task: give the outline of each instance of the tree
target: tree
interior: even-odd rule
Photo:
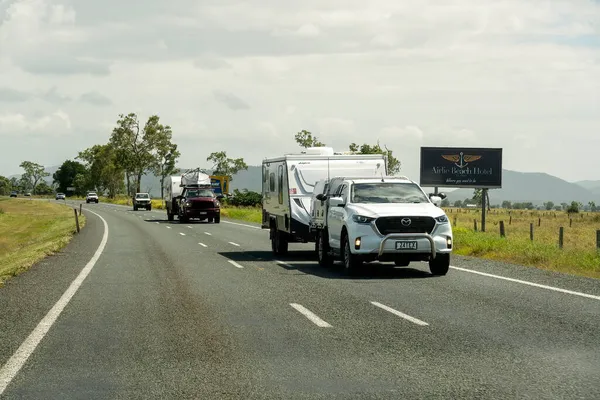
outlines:
[[[45,177],[50,176],[50,174],[46,172],[44,166],[33,162],[27,161],[23,161],[19,166],[25,170],[25,172],[22,176],[22,178],[26,178],[29,183],[26,190],[27,191],[30,187],[34,195],[36,187],[40,181]]]
[[[323,147],[326,145],[319,141],[317,137],[310,132],[306,130],[302,130],[302,131],[295,133],[295,140],[300,146],[304,148],[313,147]]]
[[[473,197],[472,199],[474,203],[480,206],[482,205],[483,197],[483,189],[475,189],[473,193]],[[491,209],[489,195],[489,191],[486,191],[486,202],[487,210],[490,211]]]
[[[248,169],[247,165],[242,158],[233,159],[227,157],[225,150],[220,152],[213,152],[207,157],[207,161],[213,162],[212,173],[214,175],[221,175],[229,177],[230,180],[233,180],[232,176],[238,173],[239,171]]]
[[[0,196],[5,196],[9,194],[12,190],[12,188],[11,181],[7,178],[3,176],[0,176]]]
[[[502,202],[502,208],[505,209],[511,209],[512,207],[512,205],[510,201],[505,200],[505,201]]]
[[[570,205],[569,205],[567,209],[567,213],[571,214],[572,213],[579,213],[580,209],[580,203],[575,201],[572,201]]]
[[[597,208],[596,209],[596,205],[594,201],[590,201],[588,204],[588,207],[589,205],[591,211],[594,212],[595,212]]]
[[[361,144],[360,146],[355,143],[351,143],[349,146],[349,150],[356,153],[363,154],[383,154],[387,156],[387,166],[389,175],[394,175],[399,172],[401,167],[401,163],[398,159],[394,157],[391,150],[384,146],[385,150],[381,147],[378,140],[376,145]]]
[[[76,161],[70,160],[66,160],[53,175],[53,181],[57,184],[57,188],[59,192],[66,193],[68,187],[74,186],[75,177],[79,174],[86,176],[88,176],[88,171],[84,165]]]
[[[131,181],[134,180],[136,187],[136,192],[141,192],[141,179],[142,175],[151,170],[155,163],[154,153],[155,147],[155,143],[153,143],[157,131],[166,129],[160,124],[158,115],[151,115],[145,124],[142,128],[135,113],[131,113],[127,115],[120,114],[117,123],[117,127],[114,128],[110,139],[110,144],[113,145],[116,151],[118,164],[126,172],[127,188],[128,194],[132,195],[131,186]]]
[[[42,181],[37,185],[36,190],[37,194],[42,195],[49,195],[53,194],[54,191],[51,186],[46,183],[45,181]]]
[[[459,200],[456,200],[454,203],[454,207],[456,208],[460,208],[463,207],[463,202]]]
[[[450,203],[451,204],[449,199],[447,198],[446,198],[442,200],[441,205],[443,207],[450,207]]]
[[[553,209],[555,205],[552,201],[548,201],[548,202],[543,203],[545,210],[551,210]]]
[[[104,145],[96,145],[83,151],[78,154],[77,158],[85,162],[89,171],[89,181],[92,187],[103,193],[107,190],[109,198],[113,198],[119,193],[124,192],[124,170],[119,164],[117,158],[117,153],[114,147],[109,144]]]
[[[153,156],[153,161],[152,170],[154,174],[160,178],[161,190],[161,198],[164,198],[164,182],[167,176],[177,173],[176,162],[181,155],[177,148],[176,144],[172,143],[172,131],[170,126],[166,126],[156,123],[146,130],[147,139],[151,146],[151,152]]]

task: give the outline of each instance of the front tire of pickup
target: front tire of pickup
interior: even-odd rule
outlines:
[[[429,261],[430,272],[436,276],[442,276],[446,275],[449,269],[450,263],[450,254],[437,254],[435,258]]]
[[[323,267],[327,267],[332,264],[332,260],[329,251],[328,234],[326,230],[322,230],[317,232],[316,244],[317,250],[318,261],[319,265]]]
[[[219,222],[220,224],[220,215],[218,215],[214,217],[214,223],[218,224]]]
[[[362,267],[363,263],[361,259],[358,256],[351,253],[350,243],[349,238],[346,232],[344,232],[342,242],[343,243],[342,260],[346,273],[352,275],[358,272],[358,270]]]

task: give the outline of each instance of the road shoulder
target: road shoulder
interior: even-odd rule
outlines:
[[[43,259],[35,264],[27,271],[7,281],[4,287],[0,288],[0,335],[1,339],[0,352],[0,365],[4,364],[12,355],[62,295],[92,257],[96,251],[102,239],[104,228],[101,220],[93,214],[84,211],[87,218],[86,228],[73,238],[70,243],[59,252]]]

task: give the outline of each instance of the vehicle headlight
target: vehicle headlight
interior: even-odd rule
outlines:
[[[363,216],[361,215],[353,215],[352,218],[353,221],[362,224],[367,224],[375,220],[375,218]]]
[[[187,201],[184,203],[186,207],[190,207],[192,206],[192,202]]]
[[[447,216],[445,215],[443,215],[435,218],[438,223],[448,223],[449,221]]]

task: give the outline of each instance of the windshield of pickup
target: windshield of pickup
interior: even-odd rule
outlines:
[[[375,183],[361,183],[352,185],[351,203],[428,203],[429,200],[416,184],[410,183],[394,183],[379,182]]]
[[[141,193],[137,194],[136,193],[136,198],[141,199],[147,199],[149,198],[149,194]]]
[[[195,189],[193,190],[188,190],[185,195],[187,198],[204,197],[214,197],[214,194],[212,190],[208,189]]]

